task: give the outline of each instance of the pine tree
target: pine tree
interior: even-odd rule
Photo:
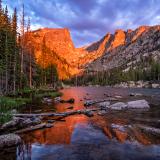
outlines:
[[[17,41],[17,12],[16,8],[15,8],[12,18],[12,36],[13,40],[12,38],[13,48],[13,57],[12,55],[13,59],[12,57],[13,63],[13,91],[15,94],[16,90],[16,82],[18,74],[18,70],[19,60],[18,62],[19,58],[18,50]]]
[[[24,47],[25,43],[24,45],[25,41],[24,37],[25,35],[25,17],[24,8],[24,4],[22,7],[22,11],[21,15],[22,13],[21,18],[21,29],[20,27],[21,33],[21,45],[20,43],[21,49],[21,61],[20,65],[21,63],[20,67],[21,65],[20,70],[21,70],[20,77],[20,86],[21,90],[23,87],[23,83],[22,85],[24,78],[24,70],[23,72],[24,66]]]

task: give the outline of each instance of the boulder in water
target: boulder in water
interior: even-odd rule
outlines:
[[[127,104],[126,104],[122,102],[118,102],[109,106],[109,109],[115,110],[119,110],[126,109],[127,108]]]
[[[15,134],[9,134],[5,135],[1,135],[0,138],[0,148],[3,148],[15,146],[21,143],[22,141],[20,137],[21,136],[19,136]]]
[[[150,108],[149,103],[145,100],[137,100],[135,101],[131,101],[127,103],[127,108],[130,109],[146,109]]]
[[[109,101],[104,101],[106,102],[97,103],[97,106],[103,108],[109,108],[107,107],[111,104],[110,103]]]

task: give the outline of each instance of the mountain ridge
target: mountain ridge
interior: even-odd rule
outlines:
[[[49,51],[46,55],[45,60],[46,58],[46,65],[52,63],[56,65],[61,79],[66,79],[76,75],[81,74],[85,71],[98,71],[107,70],[111,69],[115,67],[119,67],[126,64],[127,66],[128,61],[131,61],[131,57],[139,55],[143,55],[147,52],[151,52],[157,50],[157,54],[159,58],[159,51],[158,51],[160,43],[160,25],[154,26],[141,26],[134,30],[129,29],[125,31],[120,29],[116,30],[114,34],[108,33],[98,41],[91,44],[87,46],[79,48],[75,48],[74,44],[71,37],[70,32],[68,28],[45,28],[33,31],[30,34],[31,40],[33,45],[35,49],[35,56],[38,64],[42,66],[41,62],[43,52],[42,51],[42,46],[44,42]],[[53,56],[55,54],[58,56]]]

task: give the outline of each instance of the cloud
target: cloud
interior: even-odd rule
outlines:
[[[160,23],[160,9],[159,0],[13,0],[5,0],[5,3],[9,5],[10,11],[15,7],[20,8],[24,2],[25,6],[26,15],[31,16],[32,28],[35,29],[42,27],[67,27],[70,29],[75,45],[78,46],[84,45],[98,40],[102,38],[107,32],[113,33],[115,30],[120,28],[126,30],[129,28],[133,29],[141,25],[154,25]]]

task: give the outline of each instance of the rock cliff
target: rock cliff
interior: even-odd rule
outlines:
[[[69,78],[77,74],[83,73],[84,70],[91,71],[91,72],[98,71],[108,70],[117,67],[121,67],[125,70],[129,70],[129,68],[137,65],[141,60],[151,56],[155,59],[160,60],[160,26],[151,26],[153,27],[146,26],[142,26],[134,30],[129,30],[125,31],[121,30],[116,30],[114,34],[108,33],[100,40],[86,47],[79,48],[75,48],[68,29],[67,28],[63,29],[52,29],[46,28],[37,30],[30,33],[30,38],[31,44],[34,49],[34,53],[36,58],[36,62],[42,66],[42,67],[46,67],[51,64],[56,65],[58,70],[60,79],[64,79]]]
[[[97,58],[97,59],[86,65],[86,69],[89,71],[100,71],[112,69],[118,67],[120,67],[127,71],[129,68],[133,67],[133,68],[146,59],[150,57],[154,58],[156,60],[160,60],[160,26],[151,26],[153,27],[145,26],[141,26],[135,30],[131,30],[125,31],[119,30],[115,32],[116,33],[110,36],[110,40],[105,44],[105,49],[103,53],[100,54],[103,55]]]

